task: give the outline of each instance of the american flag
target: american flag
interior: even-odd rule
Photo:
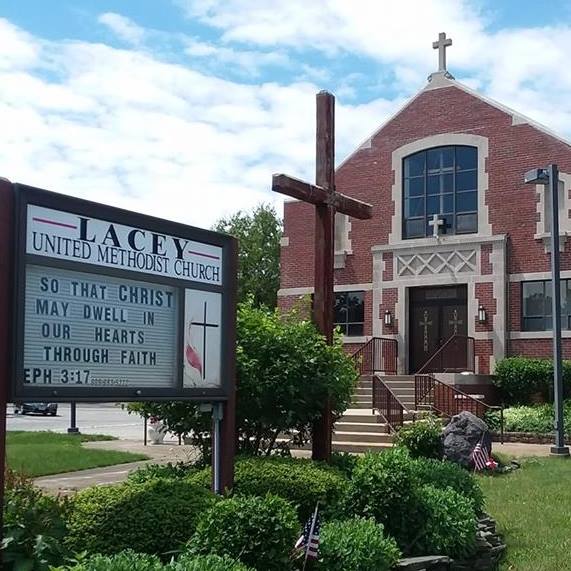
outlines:
[[[320,525],[320,518],[318,512],[318,507],[316,507],[314,514],[310,517],[306,523],[302,534],[297,541],[294,549],[303,550],[305,555],[305,559],[311,558],[316,559],[318,556],[319,543]]]
[[[481,471],[489,467],[491,460],[490,454],[491,450],[491,438],[487,432],[482,435],[481,440],[477,443],[472,453],[472,459],[474,463],[475,470]]]

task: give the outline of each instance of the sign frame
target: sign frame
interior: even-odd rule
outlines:
[[[11,399],[15,401],[67,402],[113,402],[190,400],[206,402],[225,401],[232,398],[235,388],[235,356],[237,285],[237,240],[232,236],[142,214],[21,184],[13,183],[15,206],[13,305]],[[178,291],[177,317],[178,329],[173,336],[177,344],[175,351],[175,382],[173,387],[58,385],[37,385],[24,382],[24,336],[26,269],[28,265],[89,273],[95,276],[110,276],[138,282],[175,287]],[[218,285],[127,269],[102,266],[87,262],[61,259],[26,253],[28,207],[33,205],[51,209],[164,235],[177,237],[222,248],[222,284]],[[183,387],[183,372],[185,289],[221,293],[221,314],[220,387]]]

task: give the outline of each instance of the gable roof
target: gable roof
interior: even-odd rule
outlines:
[[[437,72],[429,75],[429,83],[411,98],[399,109],[384,122],[352,152],[337,165],[337,169],[343,165],[362,149],[371,148],[372,140],[391,122],[397,117],[419,97],[426,92],[438,89],[452,87],[459,89],[491,106],[512,117],[512,125],[528,124],[535,129],[571,147],[571,141],[565,138],[538,122],[484,95],[455,80],[451,75],[446,72]]]

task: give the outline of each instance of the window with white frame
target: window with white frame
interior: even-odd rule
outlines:
[[[430,222],[437,216],[440,234],[465,234],[478,232],[478,149],[472,146],[457,145],[431,148],[410,155],[403,160],[403,238],[420,238],[433,235],[434,230]]]

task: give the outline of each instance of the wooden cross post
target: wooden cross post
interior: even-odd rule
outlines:
[[[334,145],[334,111],[335,99],[332,94],[322,91],[317,94],[316,161],[316,181],[315,185],[281,174],[273,175],[272,190],[312,204],[316,206],[314,254],[314,289],[313,318],[319,330],[325,337],[328,344],[333,342],[334,316],[334,225],[335,213],[339,212],[360,219],[371,219],[373,206],[339,193],[335,192]],[[331,441],[332,419],[330,401],[323,403],[322,417],[313,425],[312,457],[316,460],[329,460],[331,453]]]

